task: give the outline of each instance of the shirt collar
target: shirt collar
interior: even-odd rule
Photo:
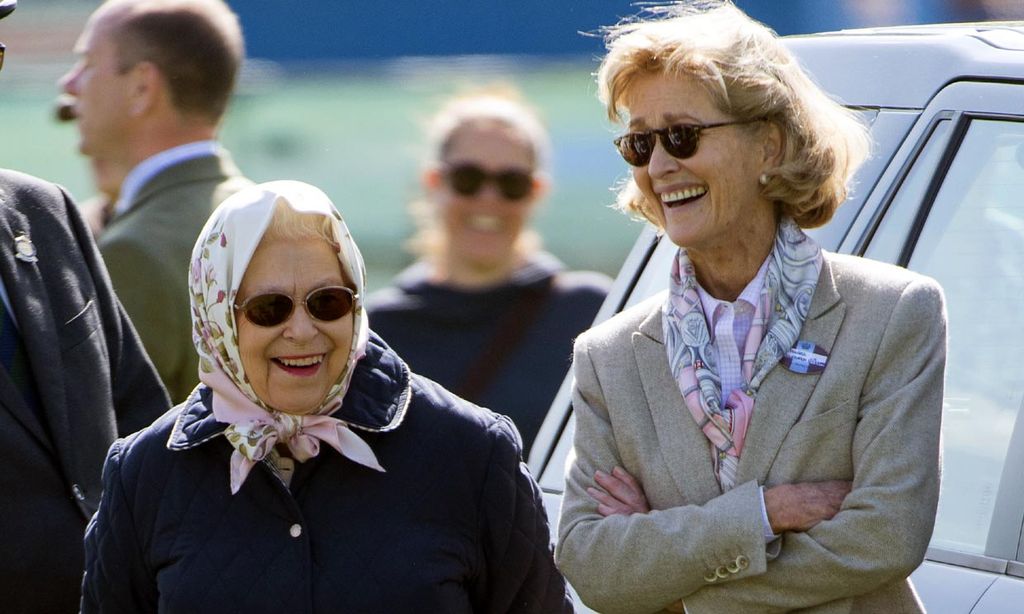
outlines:
[[[128,211],[133,203],[140,189],[151,179],[162,171],[179,163],[196,158],[220,154],[220,145],[214,140],[203,140],[189,143],[171,148],[160,152],[144,160],[135,166],[128,174],[122,184],[119,197],[114,207],[114,215],[121,215]]]
[[[743,301],[752,307],[756,305],[756,301],[761,293],[766,277],[768,261],[773,256],[770,252],[767,258],[763,261],[756,275],[745,287],[738,298],[736,302]],[[722,304],[728,304],[728,301],[720,300],[710,295],[703,287],[698,284],[697,288],[700,298],[703,311],[706,319],[710,322],[718,306]]]

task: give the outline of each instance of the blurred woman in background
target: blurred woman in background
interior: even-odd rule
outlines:
[[[419,229],[411,244],[419,260],[395,279],[394,286],[372,296],[367,305],[377,331],[420,373],[435,380],[465,398],[511,417],[520,431],[526,454],[569,367],[573,338],[590,325],[611,284],[606,275],[590,272],[569,272],[554,256],[541,250],[540,236],[529,226],[539,204],[549,189],[547,166],[550,155],[550,139],[536,114],[510,89],[489,89],[457,97],[446,103],[428,125],[429,153],[422,176],[425,198],[412,209]]]

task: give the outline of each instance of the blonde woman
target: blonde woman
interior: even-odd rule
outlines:
[[[428,130],[430,156],[421,177],[426,196],[415,211],[419,230],[412,243],[420,260],[397,277],[393,286],[370,298],[368,306],[377,330],[417,370],[465,398],[511,417],[522,435],[526,454],[568,369],[573,337],[590,326],[611,282],[601,273],[567,271],[555,257],[541,250],[539,237],[530,223],[548,188],[549,137],[536,114],[509,89],[488,89],[452,99],[433,117]]]
[[[574,354],[575,453],[568,468],[556,560],[585,603],[602,612],[813,612],[922,612],[908,576],[921,563],[932,531],[939,487],[939,440],[946,345],[943,295],[935,281],[889,265],[824,252],[802,229],[825,224],[846,196],[846,182],[866,153],[866,133],[854,116],[819,91],[772,32],[727,2],[663,6],[651,18],[612,28],[597,81],[610,117],[626,125],[616,144],[633,175],[619,197],[624,208],[653,222],[679,249],[667,276],[670,289],[579,336]]]

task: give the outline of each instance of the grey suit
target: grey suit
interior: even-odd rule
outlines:
[[[805,608],[809,612],[921,612],[907,575],[922,561],[932,530],[939,488],[939,440],[945,358],[945,312],[941,290],[934,281],[899,268],[850,257],[827,254],[800,339],[815,342],[831,354],[821,374],[797,374],[778,364],[761,385],[738,471],[737,487],[723,494],[714,477],[708,440],[693,420],[670,373],[663,340],[660,295],[587,332],[576,341],[574,364],[575,456],[568,467],[556,555],[559,566],[587,604],[602,612],[652,612],[683,598],[689,613],[779,612]],[[787,533],[765,548],[758,486],[833,479],[854,481],[838,515],[804,533]],[[610,471],[617,464],[640,479],[654,512],[602,518],[587,491],[596,470]]]
[[[99,502],[101,469],[108,448],[115,438],[145,427],[171,404],[125,313],[115,297],[95,244],[68,195],[53,185],[22,174],[0,170],[0,274],[26,347],[42,408],[39,415],[30,408],[4,369],[0,369],[0,545],[0,608],[5,612],[44,612],[48,614],[77,611],[84,556],[82,542],[85,526]],[[37,251],[36,263],[15,258],[15,236],[27,236]]]
[[[141,188],[126,212],[111,219],[97,241],[119,298],[123,303],[174,402],[181,403],[198,383],[198,355],[193,345],[188,285],[188,274],[192,249],[199,233],[213,209],[229,196],[252,183],[242,176],[225,151],[219,156],[204,156],[181,162],[163,170]]]

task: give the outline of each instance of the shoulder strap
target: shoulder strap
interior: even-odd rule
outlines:
[[[476,401],[492,382],[508,357],[522,342],[528,329],[538,318],[551,293],[555,278],[553,275],[545,283],[525,289],[506,311],[499,322],[496,332],[487,345],[480,351],[463,376],[461,383],[453,390],[457,395],[471,401]]]

